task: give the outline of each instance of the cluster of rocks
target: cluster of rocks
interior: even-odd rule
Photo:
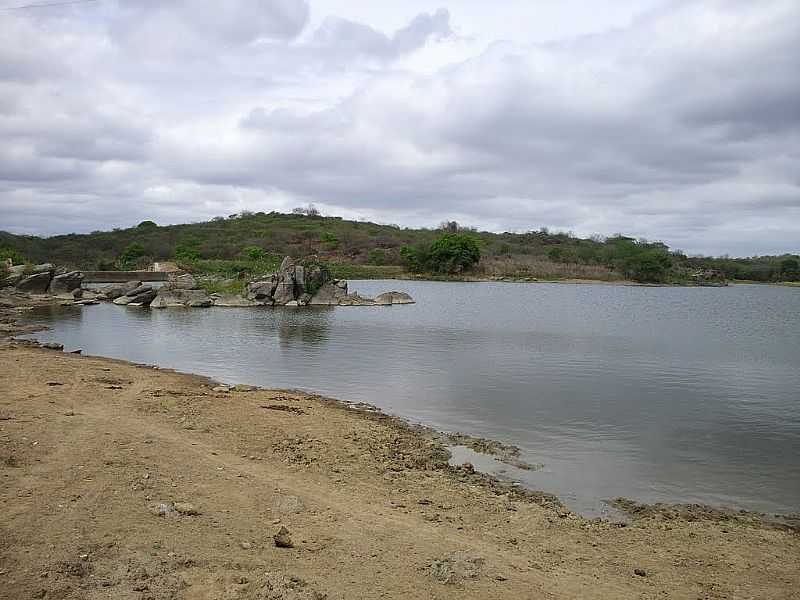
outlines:
[[[277,272],[248,283],[245,292],[247,300],[257,305],[280,306],[331,305],[346,306],[365,306],[376,305],[409,304],[414,302],[411,296],[403,292],[390,292],[382,294],[375,298],[364,298],[355,293],[348,293],[348,281],[332,278],[329,271],[322,265],[313,262],[305,264],[298,263],[290,257],[285,257]]]
[[[11,266],[7,267],[9,274],[0,281],[0,287],[15,287],[18,291],[31,294],[65,296],[80,298],[82,294],[83,273],[79,271],[72,271],[68,272],[62,269],[58,269],[50,263],[44,263],[32,267],[24,265]]]
[[[8,266],[9,275],[0,281],[0,286],[14,286],[18,292],[55,296],[79,304],[93,304],[99,301],[110,301],[117,305],[148,306],[152,308],[185,307],[197,308],[201,307],[296,306],[318,305],[335,306],[373,306],[414,303],[413,299],[407,293],[394,291],[381,294],[375,298],[365,298],[355,293],[349,293],[347,281],[332,278],[327,268],[313,260],[300,262],[286,256],[277,272],[260,278],[247,284],[243,295],[229,294],[209,294],[191,274],[175,274],[160,288],[138,281],[111,284],[94,290],[87,290],[82,287],[84,276],[82,272],[58,270],[50,263],[34,266]]]
[[[99,289],[98,300],[112,301],[116,305],[147,306],[154,308],[181,307],[208,307],[213,305],[213,301],[206,290],[199,288],[198,283],[192,275],[184,274],[173,277],[161,287],[157,288],[139,281],[131,281],[120,284],[113,284]]]

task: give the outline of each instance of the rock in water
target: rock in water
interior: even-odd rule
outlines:
[[[167,289],[163,288],[157,291],[157,296],[151,304],[151,308],[184,307],[208,307],[213,304],[212,300],[205,289]]]
[[[47,272],[38,273],[21,279],[16,285],[16,289],[20,291],[36,294],[45,294],[51,282],[52,274],[48,270]]]
[[[404,304],[413,304],[414,302],[413,298],[408,294],[404,292],[392,291],[378,295],[375,299],[375,303],[381,305]]]
[[[283,525],[278,532],[278,533],[273,536],[274,542],[276,547],[281,548],[293,548],[293,543],[290,534],[289,530]]]
[[[137,287],[128,291],[125,295],[130,297],[134,297],[141,294],[152,291],[152,286],[145,284],[137,286]]]
[[[99,289],[98,291],[101,296],[108,300],[114,300],[141,286],[143,282],[139,281],[130,281],[123,284],[113,284]]]
[[[329,281],[320,286],[315,294],[311,298],[308,303],[311,305],[338,305],[340,300],[347,296],[347,285],[345,281],[344,287],[340,286],[338,282]]]
[[[80,289],[83,281],[83,273],[79,271],[74,271],[54,276],[50,284],[49,293],[54,295],[61,294],[71,293],[76,289]]]

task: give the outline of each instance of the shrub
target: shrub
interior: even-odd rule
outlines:
[[[442,236],[431,245],[428,260],[429,269],[436,272],[445,273],[458,273],[472,269],[479,261],[481,256],[478,242],[473,236],[456,233],[449,233]]]

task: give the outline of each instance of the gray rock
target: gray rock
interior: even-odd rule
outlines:
[[[391,291],[378,295],[375,299],[375,303],[379,305],[406,304],[412,304],[415,302],[409,294],[403,292]]]
[[[139,294],[130,298],[133,300],[128,304],[131,305],[135,304],[142,306],[149,306],[156,297],[158,293],[154,290],[150,290]]]
[[[129,296],[123,295],[121,295],[113,300],[113,303],[117,305],[125,305],[129,304],[133,302],[133,298]]]
[[[50,271],[38,273],[21,279],[16,285],[17,290],[29,293],[38,294],[45,294],[51,282],[52,276]]]
[[[308,303],[311,305],[338,305],[340,300],[347,296],[346,288],[344,289],[338,285],[332,282],[327,282],[323,284],[311,298]]]
[[[282,261],[279,270],[281,273],[285,273],[291,269],[293,269],[296,263],[290,256],[286,256]]]
[[[47,273],[54,274],[55,270],[55,266],[50,263],[41,263],[43,264],[33,265],[33,274]]]
[[[360,297],[357,293],[353,293],[345,296],[340,299],[338,305],[341,306],[375,306],[375,301],[371,299]]]
[[[249,283],[247,287],[247,298],[251,300],[256,300],[260,301],[272,298],[277,285],[277,276],[273,275],[268,278]]]
[[[42,343],[41,347],[47,349],[59,351],[62,351],[64,347],[63,344],[52,342]]]
[[[206,290],[198,289],[164,289],[158,290],[157,295],[151,304],[151,308],[184,307],[208,307],[212,305],[212,300]]]
[[[293,543],[290,534],[289,530],[283,525],[278,532],[278,533],[273,536],[274,542],[276,547],[281,548],[293,548]]]
[[[83,298],[84,294],[84,292],[82,288],[78,287],[78,288],[72,290],[71,295],[73,298],[77,300]],[[51,286],[52,288],[52,283]]]
[[[259,302],[240,296],[233,294],[217,294],[212,296],[213,304],[214,306],[225,307],[243,307],[260,306]]]
[[[196,279],[190,274],[183,274],[170,279],[166,287],[173,290],[184,289],[197,289],[198,285]]]
[[[278,283],[273,294],[273,302],[278,305],[284,305],[295,299],[295,289],[293,281],[289,280]]]
[[[50,284],[49,293],[54,294],[72,293],[73,290],[81,288],[83,277],[83,273],[79,271],[73,271],[67,273],[54,276]]]
[[[141,286],[143,282],[139,281],[130,281],[123,284],[114,284],[98,289],[99,294],[108,300],[114,300],[121,296],[125,296],[128,292]]]
[[[145,284],[136,287],[128,291],[125,295],[130,297],[134,297],[144,293],[149,292],[153,290],[152,286]]]

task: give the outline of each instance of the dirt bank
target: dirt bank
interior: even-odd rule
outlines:
[[[4,343],[0,355],[0,598],[136,599],[477,598],[793,598],[800,587],[800,537],[795,533],[752,521],[698,520],[647,513],[626,527],[582,519],[553,504],[507,490],[465,470],[448,467],[440,445],[391,419],[302,394],[271,391],[216,392],[206,379],[110,360],[80,356]],[[292,547],[277,547],[273,538],[285,526]]]

